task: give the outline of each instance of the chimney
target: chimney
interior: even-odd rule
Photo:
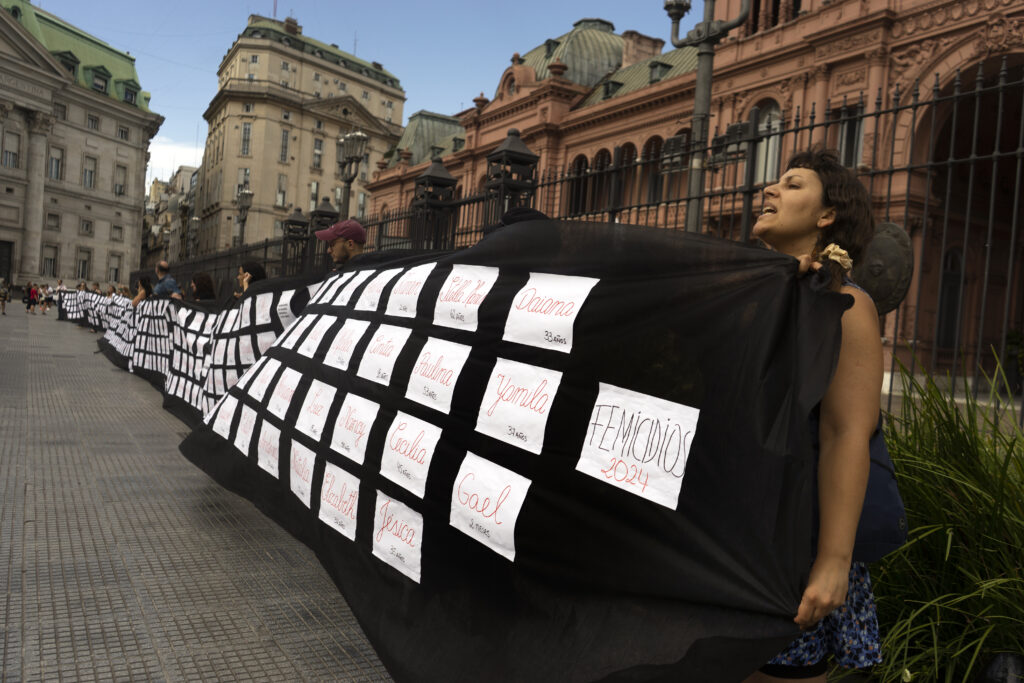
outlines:
[[[284,22],[284,26],[285,32],[291,35],[300,35],[302,31],[300,26],[297,21],[294,17],[287,17]]]
[[[660,55],[664,46],[664,40],[643,35],[636,31],[630,30],[622,33],[623,43],[622,68],[626,67],[656,56]]]

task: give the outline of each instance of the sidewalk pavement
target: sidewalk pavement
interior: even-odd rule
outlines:
[[[188,428],[161,408],[161,395],[146,382],[111,365],[96,349],[98,335],[50,315],[27,316],[19,306],[9,306],[7,316],[0,316],[0,679],[7,682],[45,680],[272,680],[390,680],[347,605],[311,551],[267,519],[247,501],[219,487],[176,450]]]

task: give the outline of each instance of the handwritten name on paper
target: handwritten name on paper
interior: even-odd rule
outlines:
[[[257,335],[257,345],[261,354],[266,353],[267,350],[273,346],[277,338],[275,333],[272,330],[267,332],[262,332]]]
[[[268,359],[260,372],[251,382],[248,389],[248,394],[258,401],[262,401],[267,389],[281,365],[279,361],[275,359]]]
[[[333,464],[326,462],[321,491],[321,504],[318,517],[329,526],[351,540],[355,540],[358,504],[359,484],[359,479]]]
[[[331,444],[331,449],[360,464],[364,462],[366,446],[366,439],[379,411],[379,404],[361,397],[349,392],[344,401],[335,423]]]
[[[435,325],[471,331],[476,331],[478,320],[478,310],[499,276],[499,268],[456,264],[442,286],[435,306],[434,317]]]
[[[517,520],[531,483],[529,479],[471,453],[467,453],[455,481],[451,497],[450,525],[478,541],[511,561],[515,559],[515,528]]]
[[[336,296],[344,284],[349,281],[355,272],[348,272],[327,281],[318,291],[315,300],[311,299],[311,303],[324,304],[330,304]]]
[[[238,338],[239,360],[242,365],[250,365],[255,361],[255,356],[251,337],[247,335],[244,335]]]
[[[695,435],[700,411],[695,408],[607,384],[601,383],[580,457],[575,469],[607,483],[672,509],[677,507],[687,459]]]
[[[271,311],[273,300],[273,293],[263,293],[257,295],[255,304],[256,316],[255,324],[259,325],[271,323]]]
[[[331,304],[338,306],[347,306],[355,290],[372,275],[377,271],[371,269],[362,271],[356,272],[348,284],[343,287],[340,292]]]
[[[406,393],[406,398],[448,414],[450,412],[452,398],[456,384],[471,351],[472,347],[429,337],[415,362]]]
[[[290,489],[303,503],[306,507],[310,507],[311,486],[315,461],[315,453],[301,444],[293,440],[291,444],[290,473]]]
[[[222,403],[213,424],[212,430],[225,439],[230,439],[230,428],[238,403],[236,397],[228,396]]]
[[[238,427],[235,434],[234,443],[235,448],[244,456],[248,457],[252,437],[255,430],[256,420],[257,416],[256,412],[247,406],[243,405],[241,411]]]
[[[278,479],[279,477],[280,430],[265,419],[262,424],[257,446],[258,466]]]
[[[579,312],[594,286],[598,283],[599,279],[541,273],[531,273],[528,282],[515,296],[507,319],[503,339],[514,342],[568,353],[572,349],[574,334],[574,325]]]
[[[543,447],[545,429],[550,408],[559,386],[561,378],[561,372],[499,358],[492,372],[480,406],[476,427],[477,431],[528,451],[539,454]]]
[[[302,315],[282,336],[278,343],[282,348],[293,349],[304,332],[322,316],[317,315]]]
[[[419,297],[427,278],[436,266],[434,262],[410,268],[396,282],[391,292],[386,310],[386,315],[411,318],[416,316]]]
[[[368,321],[348,319],[334,338],[326,354],[324,361],[326,365],[347,371],[355,347],[366,332],[370,325]]]
[[[323,434],[329,409],[333,402],[336,392],[336,388],[318,380],[314,379],[306,395],[295,424],[298,430],[319,441]]]
[[[268,405],[268,410],[278,417],[283,419],[289,408],[293,399],[299,383],[302,377],[302,374],[292,368],[286,368],[281,375],[271,395]]]
[[[376,311],[379,306],[380,299],[384,289],[390,281],[396,277],[403,269],[397,268],[383,271],[376,275],[365,287],[355,305],[355,310]]]
[[[391,376],[397,359],[409,337],[411,329],[389,325],[380,325],[377,330],[373,333],[356,374],[361,377],[385,385],[390,384]]]
[[[420,582],[423,515],[377,490],[372,554],[418,583]]]
[[[430,463],[441,435],[441,428],[399,411],[388,431],[382,456],[381,474],[422,498],[424,494]]]
[[[308,358],[314,358],[317,350],[328,331],[335,322],[336,318],[332,316],[320,316],[317,321],[298,348],[298,353]]]
[[[286,327],[292,323],[296,318],[291,309],[291,303],[295,290],[288,290],[281,293],[281,296],[276,306],[277,315],[282,327]]]
[[[236,386],[241,389],[245,388],[252,378],[259,374],[267,360],[267,357],[262,357],[247,369],[238,381]]]

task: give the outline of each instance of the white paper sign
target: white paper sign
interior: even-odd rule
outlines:
[[[387,432],[381,463],[381,474],[396,483],[422,498],[424,493],[429,466],[437,444],[441,436],[441,428],[399,411]]]
[[[429,337],[415,363],[406,393],[406,398],[448,414],[450,411],[453,392],[463,367],[471,351],[472,347]]]
[[[266,332],[262,332],[257,335],[257,345],[261,354],[266,353],[267,350],[273,346],[276,339],[276,334],[272,331],[268,331]]]
[[[244,389],[249,382],[258,374],[269,359],[266,357],[262,357],[244,373],[237,383],[237,385],[240,389]]]
[[[329,281],[329,283],[319,290],[316,301],[310,303],[325,304],[330,304],[335,297],[342,286],[351,279],[355,272],[348,272]]]
[[[365,379],[385,385],[390,384],[391,377],[395,363],[405,344],[411,332],[409,328],[399,327],[388,325],[380,325],[372,335],[356,374]]]
[[[273,293],[263,293],[257,295],[255,304],[256,316],[255,324],[259,325],[271,323],[271,308],[273,301]]]
[[[336,420],[332,437],[331,448],[337,452],[360,464],[364,462],[367,437],[379,410],[379,404],[350,393],[345,398]]]
[[[234,331],[242,327],[246,327],[252,325],[252,319],[251,315],[252,307],[252,299],[248,298],[243,301],[240,309],[233,309],[228,312],[225,324],[225,329]]]
[[[302,377],[301,373],[292,368],[286,368],[278,380],[275,386],[268,403],[268,410],[273,414],[280,418],[284,418],[287,411],[290,406]]]
[[[412,318],[416,316],[419,297],[427,278],[437,265],[432,262],[411,268],[398,279],[391,292],[386,311],[386,315]]]
[[[518,292],[514,298],[506,323],[503,340],[569,353],[572,349],[574,324],[578,314],[593,287],[598,283],[599,279],[532,272],[526,286]]]
[[[227,343],[228,339],[219,339],[215,342],[213,351],[214,361],[214,365],[219,366],[223,366],[225,362]]]
[[[259,467],[272,475],[276,478],[279,478],[279,461],[280,439],[280,430],[265,419],[262,424],[257,450]]]
[[[375,510],[373,545],[373,555],[415,581],[420,583],[421,550],[423,523],[422,515],[377,490]]]
[[[435,307],[433,324],[437,325],[470,331],[477,331],[478,310],[499,276],[499,268],[456,264],[442,286]]]
[[[362,292],[355,306],[355,310],[374,311],[378,309],[381,296],[388,283],[403,270],[400,268],[384,270],[378,274],[370,281]]]
[[[355,273],[350,281],[341,291],[331,304],[337,306],[347,306],[355,290],[372,275],[377,271],[374,270],[366,270]]]
[[[348,319],[336,335],[327,352],[324,361],[326,365],[347,371],[355,347],[369,328],[370,322],[361,320]]]
[[[311,493],[311,486],[315,461],[315,453],[301,444],[293,440],[291,444],[290,471],[290,489],[303,503],[306,507],[310,507]]]
[[[335,323],[336,318],[332,316],[319,316],[319,318],[298,349],[298,353],[308,358],[313,358],[316,354],[316,352],[331,326]]]
[[[281,297],[277,304],[276,309],[280,322],[284,328],[288,327],[296,318],[291,309],[291,303],[295,290],[289,290],[281,293]]]
[[[306,395],[301,409],[295,423],[297,429],[318,441],[322,437],[329,409],[333,402],[336,392],[336,388],[318,380],[314,379]]]
[[[580,457],[576,469],[595,478],[669,508],[677,508],[686,463],[699,418],[699,409],[601,383]]]
[[[498,358],[486,388],[477,419],[476,431],[537,454],[542,451],[547,418],[561,379],[561,372]]]
[[[284,348],[293,349],[304,332],[315,322],[322,316],[316,315],[304,315],[291,327],[279,345]]]
[[[357,516],[359,485],[359,479],[340,468],[330,463],[326,463],[321,492],[321,503],[318,516],[321,521],[351,540],[355,540]]]
[[[248,394],[258,401],[262,401],[266,391],[274,376],[281,365],[276,359],[267,359],[267,361],[258,375],[253,378],[250,383],[248,389]]]
[[[252,344],[252,338],[248,335],[244,335],[238,338],[239,358],[241,365],[251,365],[255,360],[255,356]]]
[[[228,396],[222,403],[212,426],[213,431],[225,439],[230,439],[230,428],[237,406],[237,399],[232,396]]]
[[[256,412],[243,404],[239,424],[235,434],[234,445],[244,456],[248,456],[251,440],[255,429],[255,425],[257,416]]]
[[[450,525],[478,541],[511,561],[515,559],[515,528],[518,517],[531,483],[529,479],[471,453],[467,453],[454,483],[451,502]]]

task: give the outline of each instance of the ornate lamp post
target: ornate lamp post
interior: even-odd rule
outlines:
[[[487,155],[487,177],[485,188],[496,200],[497,215],[490,217],[493,224],[507,211],[516,206],[528,206],[537,185],[537,167],[539,156],[531,151],[521,139],[519,130],[513,128],[508,130],[507,136],[497,148]]]
[[[336,146],[338,173],[344,184],[342,199],[339,215],[344,218],[349,218],[349,210],[351,186],[358,173],[359,165],[364,158],[369,141],[369,136],[358,130],[338,138]]]
[[[296,206],[294,210],[284,221],[284,233],[285,243],[282,248],[282,258],[281,275],[291,275],[295,273],[288,268],[289,254],[293,253],[297,247],[301,248],[308,244],[310,235],[308,230],[310,222],[302,213],[300,209]]]
[[[239,216],[240,227],[239,236],[239,245],[245,245],[245,226],[248,213],[253,201],[253,194],[246,183],[237,195],[236,200]]]
[[[694,153],[690,154],[690,163],[686,225],[686,232],[700,232],[702,219],[705,155],[708,145],[714,46],[732,30],[745,22],[749,14],[751,4],[750,0],[743,0],[739,16],[731,21],[714,20],[715,0],[704,0],[704,20],[696,25],[683,40],[679,38],[679,22],[692,6],[690,0],[664,0],[664,7],[672,22],[671,40],[674,47],[694,46],[698,47],[698,62],[695,88],[692,136]]]
[[[454,231],[453,212],[451,206],[457,181],[445,168],[439,156],[433,156],[431,166],[415,179],[414,199],[411,205],[415,210],[411,233],[411,246],[415,249],[454,249]]]

